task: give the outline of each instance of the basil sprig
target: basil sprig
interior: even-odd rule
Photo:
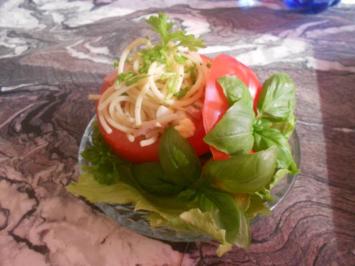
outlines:
[[[288,143],[288,138],[293,133],[295,125],[295,117],[294,113],[295,105],[295,85],[291,78],[286,73],[279,73],[271,76],[263,85],[258,104],[257,119],[254,124],[254,143],[253,150],[258,151],[263,150],[275,145],[278,149],[277,164],[277,168],[282,169],[287,169],[290,173],[294,174],[298,173],[298,168],[292,156],[290,145]]]
[[[297,166],[293,158],[288,139],[293,132],[295,125],[295,117],[294,113],[295,105],[295,84],[287,74],[281,73],[273,75],[264,82],[259,98],[257,112],[255,117],[252,104],[252,99],[248,90],[244,83],[234,76],[226,76],[218,79],[218,82],[223,90],[230,106],[226,113],[210,132],[206,135],[205,140],[208,144],[221,151],[233,156],[240,153],[246,153],[251,150],[258,151],[262,151],[271,147],[275,146],[277,150],[277,169],[285,169],[292,174],[296,174],[298,170]]]

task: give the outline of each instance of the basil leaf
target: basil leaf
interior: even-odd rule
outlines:
[[[274,175],[276,168],[276,159],[277,151],[276,147],[270,147],[269,149],[258,152],[254,154],[238,154],[231,157],[230,159],[218,161],[209,161],[204,167],[203,172],[215,186],[225,191],[233,193],[250,193],[259,191],[269,183]]]
[[[161,138],[160,142],[159,151],[160,163],[162,167],[166,181],[179,185],[185,186],[190,184],[199,178],[201,170],[200,162],[194,150],[187,140],[182,137],[173,127],[166,129],[164,133]]]
[[[288,120],[281,122],[273,122],[271,126],[273,128],[277,129],[284,135],[288,138],[292,135],[293,132],[295,127],[296,121],[295,115],[292,112],[287,119]]]
[[[144,163],[140,164],[134,165],[133,169],[133,174],[136,179],[141,187],[145,190],[151,193],[158,195],[169,195],[176,194],[182,190],[181,186],[177,186],[174,184],[168,183],[164,178],[164,173],[159,163]]]
[[[287,74],[283,73],[279,73],[273,75],[268,79],[264,82],[262,91],[261,91],[258,103],[258,107],[259,117],[265,118],[271,121],[276,122],[283,122],[288,121],[291,117],[294,111],[295,105],[295,85],[293,81]]]
[[[247,98],[249,97],[244,97],[233,104],[227,111],[222,118],[210,132],[204,137],[204,141],[211,146],[223,152],[230,154],[234,154],[240,152],[245,152],[250,151],[253,145],[254,140],[252,132],[255,117],[252,105],[252,101]]]
[[[233,196],[227,193],[219,191],[215,189],[211,188],[202,188],[201,191],[202,195],[200,195],[200,208],[205,211],[213,212],[217,217],[221,227],[226,230],[226,238],[227,242],[236,244],[242,247],[247,247],[250,243],[250,233],[249,224],[244,212],[237,206]]]
[[[246,100],[252,101],[250,93],[249,93],[247,88],[243,82],[239,79],[233,76],[224,76],[220,78],[219,77],[218,82],[221,86],[230,106],[236,102],[243,98]]]
[[[253,149],[257,151],[263,150],[268,148],[272,146],[277,146],[277,168],[282,169],[287,169],[293,174],[298,174],[298,168],[292,156],[291,150],[290,146],[288,142],[288,138],[282,134],[279,130],[272,128],[262,127],[264,128],[255,128],[254,135],[255,140]]]

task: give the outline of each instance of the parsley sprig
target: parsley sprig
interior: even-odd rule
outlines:
[[[158,42],[150,47],[145,47],[139,51],[140,58],[141,62],[139,70],[135,72],[131,71],[120,74],[117,79],[117,83],[123,83],[128,86],[133,84],[147,77],[147,73],[149,68],[153,62],[158,62],[165,65],[167,72],[174,72],[174,64],[184,64],[187,59],[180,51],[183,49],[191,51],[195,51],[199,48],[205,47],[203,40],[185,32],[184,30],[175,30],[173,24],[169,19],[167,15],[163,13],[160,13],[156,16],[152,16],[145,21],[149,24],[154,31],[158,34],[160,38]],[[180,97],[186,94],[188,88],[185,88],[183,91],[179,92],[174,91],[175,86],[177,79],[176,75],[171,75],[168,79],[168,89],[169,95],[174,95]],[[117,68],[117,62],[113,66]],[[195,74],[192,70],[191,74]]]
[[[152,16],[146,21],[153,29],[156,32],[160,35],[161,43],[161,47],[164,48],[171,42],[175,43],[175,46],[182,46],[187,48],[191,51],[195,51],[199,48],[206,47],[202,39],[197,38],[193,35],[189,34],[182,30],[173,31],[173,23],[168,21],[168,16],[163,13],[159,13],[158,16]]]

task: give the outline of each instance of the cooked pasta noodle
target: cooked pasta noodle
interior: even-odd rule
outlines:
[[[200,109],[205,83],[206,67],[201,58],[197,53],[175,49],[165,63],[157,60],[146,66],[141,52],[152,47],[150,40],[143,38],[138,38],[127,46],[121,54],[117,69],[118,81],[113,84],[100,95],[90,95],[89,99],[98,100],[98,118],[103,128],[107,134],[111,134],[113,129],[119,130],[126,133],[129,141],[133,142],[140,136],[140,146],[147,146],[156,142],[164,127],[173,125],[186,139],[194,134],[195,128],[187,109],[192,104],[196,103],[195,108]],[[147,67],[146,74],[139,72],[143,67]],[[120,78],[127,74],[126,80]]]

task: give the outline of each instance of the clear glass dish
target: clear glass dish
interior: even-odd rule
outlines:
[[[95,204],[100,210],[119,224],[132,230],[138,233],[149,237],[167,241],[176,242],[208,241],[209,238],[200,234],[191,232],[181,231],[181,232],[165,227],[151,227],[146,219],[146,211],[135,211],[132,205],[115,205],[103,203],[98,204]],[[282,201],[294,184],[296,176],[292,175],[287,175],[271,191],[274,200],[268,203],[268,207],[272,210]],[[91,139],[93,131],[93,125],[95,121],[95,117],[93,117],[86,128],[80,143],[78,159],[80,166],[87,164],[81,154],[88,146],[92,145]],[[296,131],[290,139],[290,143],[293,155],[298,166],[299,165],[300,159],[300,150],[298,137]]]

